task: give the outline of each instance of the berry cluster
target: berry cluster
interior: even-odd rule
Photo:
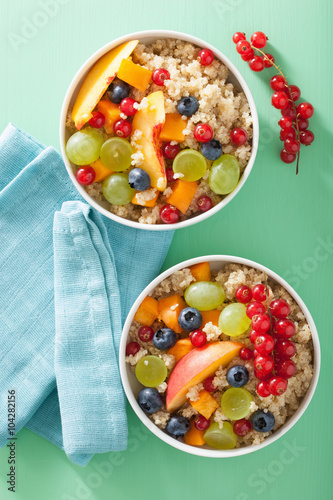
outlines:
[[[265,47],[268,39],[263,32],[257,31],[251,37],[251,42],[247,41],[244,33],[236,32],[233,36],[233,40],[236,45],[236,49],[243,60],[248,62],[251,69],[256,72],[260,72],[265,68],[275,67],[279,73],[271,78],[270,83],[273,93],[271,102],[273,106],[281,111],[282,117],[278,123],[281,129],[280,138],[285,144],[279,156],[284,163],[292,163],[297,159],[296,173],[298,173],[300,150],[301,145],[309,146],[314,140],[314,135],[312,131],[308,130],[309,123],[308,119],[312,117],[314,110],[313,106],[307,102],[303,102],[297,105],[296,102],[300,99],[301,93],[300,89],[295,85],[289,85],[285,76],[279,66],[275,64],[274,56],[261,50]],[[254,53],[256,52],[260,53],[260,55]]]
[[[260,397],[267,397],[272,394],[278,396],[286,391],[288,384],[288,379],[294,376],[296,372],[296,365],[291,359],[296,353],[296,346],[290,339],[295,333],[295,323],[288,318],[290,307],[288,302],[281,298],[273,300],[268,307],[267,295],[268,291],[267,285],[259,284],[251,288],[247,286],[240,286],[236,292],[236,299],[240,302],[247,305],[246,314],[251,320],[251,331],[249,335],[250,340],[254,346],[254,350],[243,348],[240,352],[241,359],[246,360],[254,359],[254,371],[256,378],[260,381],[257,386],[257,392]]]

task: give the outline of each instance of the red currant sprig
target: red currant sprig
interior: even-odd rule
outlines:
[[[308,126],[308,119],[312,117],[314,110],[313,106],[309,103],[303,102],[296,107],[295,103],[299,100],[301,93],[300,89],[295,85],[289,85],[287,79],[279,66],[275,64],[274,56],[262,50],[266,45],[268,39],[263,32],[257,31],[251,37],[251,42],[247,41],[244,33],[238,32],[233,35],[233,40],[236,45],[236,49],[244,61],[248,62],[250,68],[255,72],[259,72],[266,68],[275,67],[279,73],[271,78],[270,85],[274,92],[272,96],[272,104],[275,108],[280,110],[283,117],[279,122],[281,128],[280,139],[284,141],[284,146],[280,154],[281,160],[285,163],[293,163],[297,158],[296,173],[298,175],[299,168],[300,148],[301,144],[308,146],[314,141],[314,135],[310,130],[306,130]],[[261,55],[255,55],[256,51]]]

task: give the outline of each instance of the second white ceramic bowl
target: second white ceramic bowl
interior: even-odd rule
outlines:
[[[277,440],[296,424],[308,406],[314,394],[319,377],[320,367],[320,345],[317,330],[311,315],[303,301],[291,286],[277,274],[264,266],[250,260],[233,256],[219,255],[211,255],[188,260],[174,266],[163,273],[149,284],[136,300],[130,311],[124,326],[121,341],[119,359],[121,378],[126,395],[134,411],[145,426],[166,443],[184,452],[196,455],[214,458],[229,457],[244,455],[261,449]],[[311,331],[314,350],[314,368],[313,377],[309,388],[298,409],[286,422],[283,426],[267,438],[259,445],[254,445],[228,450],[216,450],[207,446],[197,447],[188,445],[175,439],[157,427],[142,410],[137,402],[137,395],[142,387],[135,375],[125,361],[125,352],[126,346],[129,341],[129,330],[136,312],[144,298],[162,281],[178,270],[204,261],[209,261],[212,270],[219,270],[229,263],[244,265],[266,272],[267,277],[284,287],[300,307],[309,325]]]
[[[119,38],[107,44],[93,54],[82,66],[74,77],[68,89],[63,103],[60,120],[60,142],[62,155],[68,174],[74,185],[81,195],[86,201],[103,215],[120,223],[131,227],[155,231],[164,230],[172,230],[186,227],[202,221],[215,214],[229,203],[238,193],[246,181],[252,169],[258,149],[259,131],[259,125],[256,107],[250,90],[243,77],[231,61],[220,51],[208,43],[196,37],[181,32],[162,30],[152,31],[145,31],[129,34]],[[66,143],[69,137],[68,131],[66,129],[66,120],[68,112],[73,106],[79,90],[86,75],[92,66],[106,53],[120,44],[135,39],[139,39],[141,43],[149,44],[158,39],[164,38],[181,39],[189,42],[199,47],[211,49],[214,53],[216,58],[223,62],[230,70],[229,81],[245,93],[250,107],[253,121],[253,128],[252,149],[251,156],[247,165],[236,188],[228,195],[224,197],[222,201],[210,210],[197,216],[174,224],[160,224],[150,225],[140,223],[116,216],[107,209],[108,202],[97,202],[90,197],[82,185],[78,183],[75,177],[73,169],[74,165],[68,160],[65,150]]]

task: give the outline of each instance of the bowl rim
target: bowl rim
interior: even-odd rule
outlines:
[[[246,258],[228,255],[207,255],[186,260],[173,266],[162,273],[157,277],[143,290],[134,303],[128,315],[123,328],[120,344],[119,355],[119,363],[121,378],[124,390],[128,400],[132,408],[143,424],[158,437],[171,446],[186,453],[211,458],[227,458],[244,455],[257,451],[276,441],[292,428],[301,417],[310,403],[316,389],[319,377],[321,360],[320,346],[318,333],[313,319],[310,312],[304,302],[295,290],[282,278],[276,273],[265,266]],[[127,374],[127,366],[125,360],[125,351],[130,327],[137,309],[145,297],[163,280],[175,272],[183,268],[206,261],[213,262],[219,262],[224,265],[228,263],[232,263],[244,265],[266,272],[267,276],[283,286],[294,299],[300,307],[309,325],[311,332],[314,350],[313,371],[313,376],[309,387],[299,407],[286,423],[259,445],[251,445],[241,448],[237,448],[230,450],[220,450],[208,449],[187,445],[173,438],[156,426],[140,408],[134,395],[131,389]]]
[[[251,92],[244,78],[232,62],[219,50],[210,44],[195,36],[180,32],[171,30],[148,30],[131,33],[122,36],[106,44],[92,54],[82,65],[73,78],[69,86],[65,95],[61,110],[59,130],[61,154],[67,171],[72,182],[81,195],[92,207],[105,216],[110,219],[127,226],[139,229],[155,231],[165,231],[179,229],[196,224],[212,216],[226,206],[238,193],[244,185],[252,170],[258,149],[259,137],[259,121],[256,106]],[[78,183],[72,170],[71,163],[67,158],[65,148],[66,119],[68,110],[73,94],[76,90],[81,80],[94,63],[107,52],[118,45],[133,39],[143,39],[145,38],[174,38],[184,40],[203,48],[208,48],[212,50],[218,59],[222,61],[236,78],[249,103],[253,122],[253,131],[251,156],[239,182],[235,189],[210,210],[194,217],[171,225],[157,224],[145,224],[120,217],[110,212],[100,205],[88,195],[83,186]]]

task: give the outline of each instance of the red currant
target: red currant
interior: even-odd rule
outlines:
[[[291,97],[294,102],[296,101],[300,98],[301,92],[298,86],[294,85],[290,85],[289,88],[290,93]]]
[[[300,132],[300,141],[303,145],[307,146],[311,144],[314,140],[314,136],[313,132],[309,130],[305,130]]]
[[[95,170],[90,166],[84,166],[86,167],[81,167],[77,170],[75,175],[76,179],[80,184],[85,185],[89,185],[93,183],[95,179],[96,175]]]
[[[213,205],[213,203],[210,197],[205,195],[203,196],[202,196],[198,199],[197,204],[198,210],[202,212],[205,212],[211,209]]]
[[[273,337],[270,335],[266,333],[261,333],[263,334],[258,335],[255,340],[254,343],[255,348],[259,354],[269,354],[273,351],[275,343]]]
[[[246,40],[240,40],[236,45],[236,49],[239,54],[244,55],[248,55],[249,52],[253,50],[250,43]]]
[[[258,284],[252,287],[252,295],[254,300],[257,301],[262,302],[266,301],[266,288],[264,284]]]
[[[281,109],[280,110],[284,109],[289,105],[289,101],[288,97],[286,93],[282,91],[277,91],[273,93],[271,101],[272,105],[277,109]]]
[[[272,395],[274,395],[278,396],[282,394],[286,391],[288,384],[287,380],[279,376],[275,376],[269,380],[269,389]]]
[[[205,345],[207,341],[207,337],[206,333],[199,329],[198,330],[192,331],[190,334],[190,339],[192,344],[196,347],[201,347]]]
[[[236,32],[236,34],[235,32],[232,38],[233,41],[236,45],[239,41],[243,40],[247,40],[246,39],[245,33],[240,32]]]
[[[242,360],[248,360],[252,359],[253,355],[253,351],[250,349],[245,347],[240,350],[240,354],[239,355]]]
[[[307,129],[309,125],[309,121],[306,119],[298,119],[298,127],[300,131],[303,131]]]
[[[283,162],[289,164],[295,161],[296,157],[296,155],[290,153],[284,149],[282,149],[280,153],[280,157]]]
[[[273,370],[274,366],[274,362],[272,357],[268,355],[260,355],[260,354],[255,358],[254,362],[254,366],[257,371],[266,374],[270,373]]]
[[[308,119],[312,117],[314,112],[314,108],[313,107],[310,103],[306,102],[302,102],[304,103],[299,104],[297,108],[297,113],[301,119]]]
[[[125,97],[120,103],[120,111],[126,115],[127,116],[132,116],[136,113],[137,109],[134,106],[134,105],[137,101],[130,97]]]
[[[276,337],[279,338],[284,339],[288,339],[292,337],[295,333],[296,329],[295,324],[294,322],[288,319],[279,319],[281,320],[277,321],[274,327],[274,331],[276,332]]]
[[[244,55],[241,55],[242,60],[246,61],[247,62],[251,60],[255,55],[255,53],[253,49],[251,49],[251,50],[248,54]]]
[[[250,421],[244,418],[244,419],[239,420],[235,421],[233,425],[233,429],[235,433],[236,434],[240,436],[244,436],[250,432],[252,428]]]
[[[92,114],[92,118],[89,120],[89,124],[94,128],[100,128],[104,126],[105,122],[105,117],[103,113],[96,111],[95,110]]]
[[[174,159],[180,151],[180,148],[178,144],[172,144],[169,142],[167,142],[163,144],[162,149],[162,153],[165,158],[170,159]]]
[[[267,42],[267,38],[265,34],[263,32],[257,31],[251,36],[251,41],[253,46],[259,49],[264,48]]]
[[[238,146],[242,145],[247,141],[248,137],[247,132],[242,128],[234,128],[230,133],[230,138],[233,143]]]
[[[166,171],[167,182],[170,183],[174,181],[175,181],[174,174],[172,167],[168,167],[167,166]]]
[[[126,355],[128,356],[132,355],[134,356],[140,349],[140,345],[136,342],[130,342],[126,347]]]
[[[296,132],[294,128],[290,128],[290,129],[281,130],[280,133],[280,140],[284,141],[287,139],[295,139],[296,137]],[[289,119],[288,116],[287,119]],[[286,118],[285,116],[284,118]]]
[[[291,138],[287,138],[284,143],[284,149],[290,153],[295,154],[299,151],[300,147],[300,143],[297,139]]]
[[[283,299],[276,299],[271,302],[270,307],[271,314],[275,317],[281,319],[286,318],[290,313],[290,307],[287,301]]]
[[[141,341],[146,342],[147,342],[151,341],[154,335],[154,329],[148,326],[142,326],[138,331],[138,335]]]
[[[213,130],[209,124],[201,123],[200,123],[195,126],[194,131],[194,136],[196,140],[202,143],[205,143],[210,141],[213,137]]]
[[[215,392],[216,390],[216,389],[213,384],[214,376],[211,376],[206,379],[205,379],[203,383],[204,387],[204,389],[208,392]]]
[[[256,339],[260,334],[260,333],[254,330],[251,330],[250,335],[249,333],[249,338],[252,343],[254,344]],[[255,357],[258,353],[256,352],[255,354],[253,351],[253,357]]]
[[[264,333],[268,331],[271,325],[270,318],[268,314],[260,314],[252,317],[252,321],[251,323],[252,329],[260,333]]]
[[[252,299],[252,295],[251,288],[248,286],[243,285],[243,286],[238,287],[235,293],[235,296],[238,302],[245,304],[250,302]]]
[[[247,306],[246,313],[249,318],[252,319],[253,316],[260,314],[264,314],[265,312],[265,307],[263,303],[257,301],[253,301]]]
[[[250,69],[256,72],[259,72],[263,70],[265,66],[264,65],[264,61],[262,57],[257,55],[256,55],[249,61],[249,65]]]
[[[255,369],[254,372],[255,377],[260,380],[267,380],[272,377],[272,372],[264,373]]]
[[[163,68],[158,68],[160,69],[155,69],[152,74],[152,77],[153,83],[157,85],[158,86],[164,86],[164,84],[165,80],[169,80],[170,79],[170,75],[169,71]]]
[[[199,51],[198,56],[197,58],[201,65],[206,66],[210,65],[214,60],[214,56],[213,52],[209,49],[203,49]]]
[[[280,75],[276,75],[271,78],[270,83],[271,88],[275,91],[283,90],[285,88],[286,82],[285,78]]]
[[[282,116],[286,116],[291,118],[294,122],[296,119],[296,114],[292,104],[288,103],[290,104],[285,108],[281,110],[281,112]]]
[[[286,378],[290,378],[294,376],[296,372],[296,364],[290,359],[284,359],[279,362],[276,367],[276,371],[279,376]]]
[[[203,415],[199,415],[195,418],[194,422],[194,426],[200,431],[204,431],[208,429],[210,425],[210,420],[205,418]]]
[[[293,357],[296,353],[296,347],[294,343],[292,341],[288,340],[277,340],[276,344],[275,345],[275,350],[278,356],[283,359]]]
[[[278,123],[281,128],[281,129],[286,130],[291,129],[293,125],[293,121],[288,117],[282,117],[279,121]]]
[[[126,138],[130,136],[132,128],[131,122],[127,120],[117,120],[114,124],[113,128],[115,135],[119,137]]]
[[[160,213],[160,217],[163,223],[167,224],[171,224],[176,223],[179,219],[179,212],[177,208],[171,205],[165,205],[161,208]]]
[[[265,68],[269,68],[272,67],[275,60],[274,56],[268,53],[263,57],[264,63]]]
[[[265,380],[263,380],[257,384],[256,390],[259,396],[264,397],[268,397],[271,393],[269,387],[269,383]]]

